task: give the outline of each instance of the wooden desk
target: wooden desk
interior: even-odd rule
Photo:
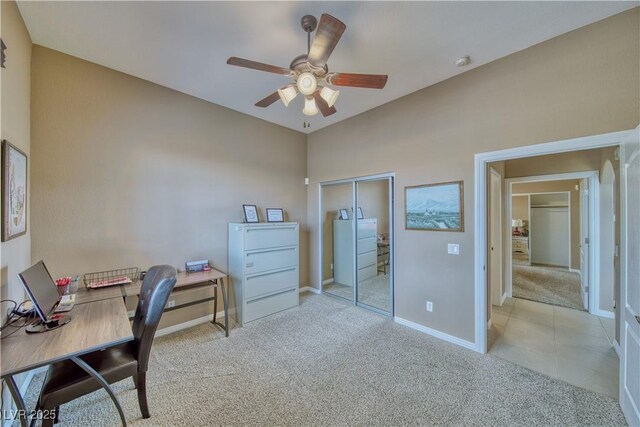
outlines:
[[[201,299],[189,303],[163,309],[166,312],[171,311],[208,301],[214,301],[214,310],[212,323],[221,327],[225,332],[225,336],[229,337],[228,308],[228,300],[225,283],[227,275],[220,271],[213,269],[207,271],[190,273],[182,272],[178,273],[174,291],[192,286],[203,285],[210,285],[216,288],[219,286],[222,294],[224,311],[225,323],[222,324],[216,320],[218,301],[217,292],[214,292],[214,296],[209,298]],[[139,280],[130,284],[122,286],[124,296],[138,296],[143,282]],[[100,291],[98,290],[90,290],[89,292]]]
[[[111,286],[107,287],[95,289],[79,288],[76,294],[76,300],[75,305],[82,304],[114,298],[122,298],[127,295],[123,293],[123,288],[120,286]]]
[[[98,381],[111,397],[119,412],[123,425],[127,424],[118,401],[110,387],[96,371],[79,358],[79,356],[108,347],[130,341],[134,339],[124,303],[121,298],[111,298],[82,304],[76,304],[69,314],[72,320],[67,324],[57,329],[37,334],[27,334],[24,328],[3,339],[0,351],[0,376],[6,381],[18,410],[18,416],[23,427],[27,425],[28,418],[24,402],[13,377],[17,374],[64,360],[70,359]]]

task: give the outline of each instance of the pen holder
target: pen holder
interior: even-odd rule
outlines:
[[[69,283],[67,292],[70,294],[74,294],[77,293],[79,285],[79,276],[78,278],[74,280]]]
[[[69,284],[64,284],[66,285],[57,285],[57,288],[59,295],[66,295],[69,289]]]

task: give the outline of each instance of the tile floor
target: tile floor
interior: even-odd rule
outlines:
[[[614,333],[614,320],[598,317],[581,311],[515,298],[508,298],[502,306],[493,306],[492,325],[488,335],[488,343],[489,353],[528,368],[581,387],[613,397],[618,399],[618,375],[619,359],[613,347]]]

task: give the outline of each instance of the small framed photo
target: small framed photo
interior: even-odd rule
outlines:
[[[259,218],[257,209],[256,205],[244,205],[243,203],[244,218],[246,223],[259,223]]]
[[[346,209],[340,209],[339,212],[339,219],[342,220],[348,220],[349,218],[348,210]]]
[[[25,234],[27,230],[27,158],[26,154],[4,139],[2,142],[2,203],[2,227],[1,240],[4,242]]]
[[[267,218],[267,222],[284,222],[284,212],[282,208],[267,208],[266,211]]]
[[[361,207],[358,207],[357,210],[357,218],[360,219],[364,219],[364,217],[363,212]]]

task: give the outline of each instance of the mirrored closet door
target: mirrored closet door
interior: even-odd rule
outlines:
[[[391,313],[391,238],[390,219],[392,215],[390,202],[391,178],[383,178],[356,182],[357,206],[357,214],[358,220],[356,244],[357,248],[357,302],[388,313]]]
[[[322,259],[322,287],[323,293],[350,301],[360,306],[388,315],[393,315],[393,175],[379,175],[378,176],[332,182],[321,184],[321,205],[320,212],[322,235],[321,243]]]
[[[322,288],[325,293],[354,302],[354,279],[352,249],[354,239],[353,222],[353,182],[348,182],[327,185],[323,185],[322,190]]]

